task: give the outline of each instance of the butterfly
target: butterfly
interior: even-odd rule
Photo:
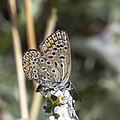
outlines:
[[[69,79],[71,71],[71,53],[70,42],[68,36],[66,32],[62,30],[57,30],[57,31],[53,33],[45,39],[43,41],[39,46],[39,50],[34,49],[30,49],[27,51],[25,53],[23,57],[22,62],[23,69],[25,73],[29,80],[35,80],[39,85],[36,91],[38,92],[45,93],[45,91],[52,89],[55,90],[59,90],[59,89],[67,87],[68,85],[67,83]]]

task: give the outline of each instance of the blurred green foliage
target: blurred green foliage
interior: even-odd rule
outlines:
[[[69,34],[71,42],[72,52],[72,73],[70,79],[75,86],[80,96],[81,102],[76,103],[76,107],[78,114],[82,120],[119,120],[120,118],[119,112],[120,112],[120,56],[119,42],[120,38],[119,27],[120,17],[119,13],[120,9],[120,1],[118,0],[81,0],[48,0],[44,1],[34,0],[32,5],[33,7],[33,14],[35,22],[37,43],[38,47],[41,40],[42,41],[44,34],[47,19],[50,15],[50,10],[52,6],[56,7],[58,11],[58,19],[56,27],[56,30],[59,29],[65,30]],[[17,80],[15,66],[14,54],[13,49],[11,32],[10,27],[10,22],[8,14],[8,6],[1,2],[0,7],[0,69],[0,119],[2,119],[2,114],[8,113],[11,117],[15,118],[19,118],[20,116],[19,100]],[[18,26],[20,34],[23,51],[27,50],[26,34],[25,23],[25,19],[24,2],[21,0],[17,0],[18,16]],[[32,99],[32,94],[34,90],[31,82],[27,82],[27,87],[29,106],[30,107]],[[39,115],[39,119],[45,119],[45,114],[42,108]],[[114,27],[108,27],[113,24],[118,24]],[[77,96],[76,93],[72,92]],[[7,118],[3,120],[8,120]]]

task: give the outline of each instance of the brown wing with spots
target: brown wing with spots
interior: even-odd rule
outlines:
[[[60,82],[66,83],[68,81],[71,71],[71,52],[69,39],[67,33],[63,31],[59,31],[59,30],[57,31],[46,38],[40,46],[40,50],[45,58],[43,58],[47,60],[45,66],[48,72],[55,81]],[[47,61],[48,62],[50,63],[48,67]]]

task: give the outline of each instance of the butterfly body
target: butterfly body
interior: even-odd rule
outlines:
[[[61,30],[59,30],[49,36],[45,39],[43,41],[40,45],[39,47],[39,51],[35,49],[31,49],[24,53],[23,60],[22,66],[23,64],[23,69],[28,78],[28,79],[32,80],[33,78],[37,83],[41,84],[39,85],[39,89],[43,92],[46,90],[51,89],[59,89],[64,88],[66,84],[69,79],[70,74],[71,70],[71,52],[69,39],[67,33]]]

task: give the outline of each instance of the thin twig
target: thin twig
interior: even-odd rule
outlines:
[[[45,38],[52,33],[55,29],[56,24],[57,20],[57,9],[56,8],[52,8],[51,13],[51,15],[47,22],[47,24],[45,34]]]
[[[19,89],[20,101],[21,115],[22,119],[27,120],[28,120],[28,111],[27,96],[26,91],[25,78],[22,67],[22,53],[20,39],[16,23],[16,5],[15,0],[8,0],[9,7],[10,11],[8,12],[10,12],[11,22],[11,26],[13,39],[14,51],[15,56],[16,66],[18,81]]]
[[[31,7],[31,0],[25,0],[25,7],[26,17],[25,15],[26,19],[26,23],[27,35],[28,40],[27,38],[28,43],[28,47],[31,49],[32,48],[36,48],[36,43],[35,34],[34,21],[32,16]]]

